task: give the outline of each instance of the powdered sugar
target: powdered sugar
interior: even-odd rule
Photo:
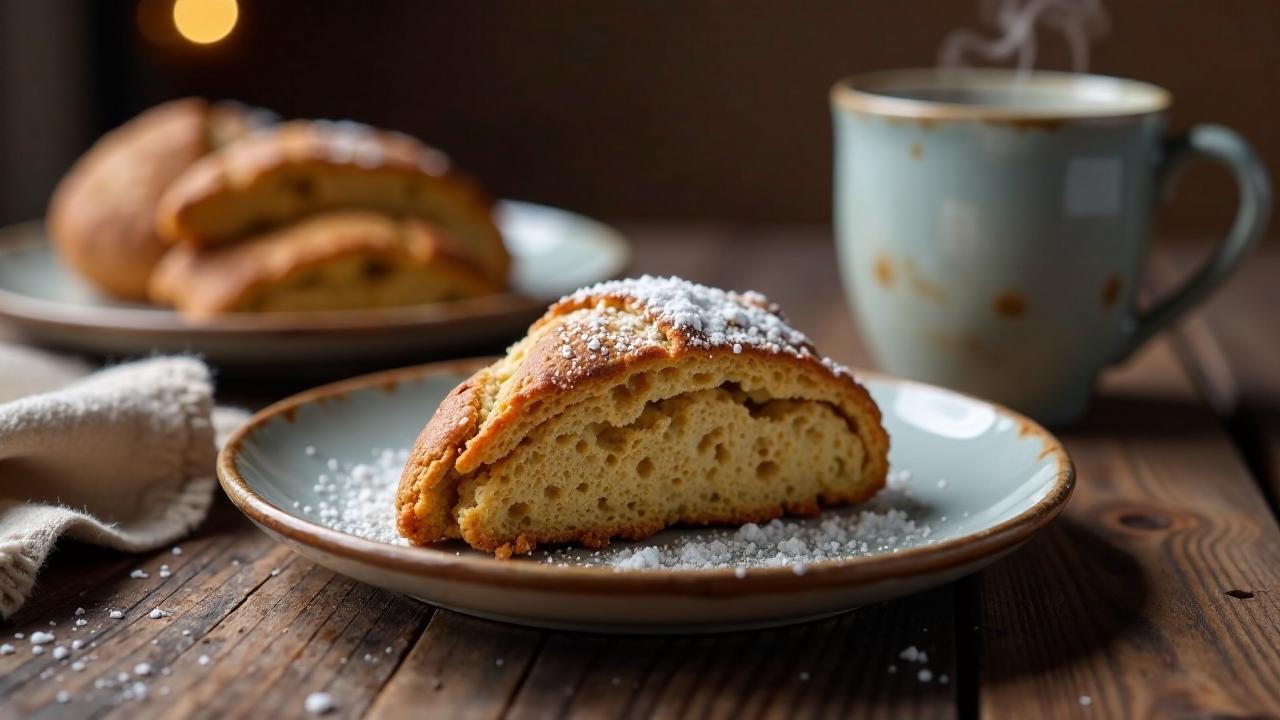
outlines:
[[[408,449],[384,449],[376,448],[371,451],[371,461],[367,463],[344,462],[331,458],[322,464],[326,471],[317,475],[317,481],[313,488],[319,500],[313,505],[307,505],[302,509],[323,525],[339,531],[377,541],[395,544],[407,544],[399,535],[395,528],[394,494],[409,453]]]
[[[777,307],[757,292],[737,293],[694,283],[675,277],[657,277],[645,275],[638,278],[610,281],[581,289],[562,299],[560,303],[571,303],[589,306],[594,303],[607,312],[610,308],[599,297],[622,297],[628,310],[641,316],[645,321],[675,328],[688,338],[686,342],[696,348],[727,348],[738,354],[748,347],[799,357],[815,356],[814,349],[807,336],[787,323],[780,315]],[[652,328],[606,327],[611,323],[603,322],[587,340],[587,352],[624,351],[638,342],[642,345],[659,341],[652,334]],[[575,350],[569,341],[579,329],[567,327],[561,338],[568,349],[566,357],[572,357]],[[848,368],[822,357],[823,365],[836,374],[848,374]]]

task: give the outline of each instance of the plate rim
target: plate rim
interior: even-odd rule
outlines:
[[[175,311],[142,305],[135,307],[87,306],[32,296],[0,286],[0,316],[21,324],[61,329],[96,332],[109,331],[188,337],[194,334],[212,337],[323,333],[339,330],[346,332],[375,332],[432,327],[459,322],[480,322],[517,315],[535,315],[553,299],[508,292],[484,297],[400,307],[313,312],[243,313],[198,322],[183,320]],[[595,226],[601,246],[605,246],[612,261],[599,280],[615,279],[632,263],[632,245],[621,231],[599,220],[564,208],[518,200],[502,199],[495,206],[495,213],[523,207],[535,212],[552,211]],[[56,253],[44,229],[47,222],[41,218],[0,227],[0,257],[32,245],[46,245]]]
[[[1052,455],[1058,467],[1049,492],[1028,509],[995,525],[932,545],[921,545],[898,552],[806,563],[803,575],[787,567],[752,568],[741,578],[730,568],[624,572],[602,567],[558,566],[546,563],[498,561],[429,547],[393,545],[344,533],[294,515],[264,499],[239,472],[236,461],[247,438],[278,417],[287,420],[301,406],[375,388],[392,390],[401,383],[422,381],[434,375],[470,373],[492,362],[491,357],[443,361],[376,372],[322,385],[282,399],[261,410],[233,432],[217,457],[217,479],[233,504],[257,524],[295,542],[355,561],[426,578],[544,591],[613,595],[619,594],[680,595],[719,597],[805,592],[926,575],[974,563],[1019,545],[1062,512],[1075,486],[1075,465],[1061,442],[1038,423],[1007,407],[959,392],[878,372],[855,370],[855,377],[936,390],[986,405],[1015,422],[1019,436],[1033,435],[1043,442],[1041,457]]]

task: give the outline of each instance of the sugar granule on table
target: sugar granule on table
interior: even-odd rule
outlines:
[[[327,713],[333,710],[335,706],[332,696],[324,692],[313,692],[308,695],[304,702],[304,708],[308,713],[318,715]]]

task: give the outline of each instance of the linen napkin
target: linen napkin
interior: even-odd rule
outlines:
[[[14,345],[0,344],[0,618],[8,618],[30,597],[40,567],[60,536],[133,553],[153,549],[183,537],[203,519],[212,501],[218,430],[228,432],[245,419],[244,411],[215,409],[210,371],[201,361],[190,357],[161,357],[115,366],[91,374],[84,364]]]

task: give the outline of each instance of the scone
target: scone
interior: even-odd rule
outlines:
[[[189,98],[158,105],[104,136],[74,165],[55,190],[47,213],[49,234],[61,259],[100,289],[121,299],[144,300],[151,271],[169,246],[155,232],[154,221],[158,199],[172,181],[198,159],[219,146],[245,135],[254,124],[250,114],[236,105],[212,105],[200,99]]]
[[[492,216],[491,202],[473,183],[451,169],[447,156],[409,137],[350,122],[294,121],[237,143],[196,163],[171,185],[161,199],[156,218],[161,233],[172,242],[202,249],[230,243],[287,225],[314,214],[338,210],[366,210],[394,217],[417,217],[438,226],[452,237],[492,283],[504,285],[510,260]]]
[[[154,302],[173,306],[187,318],[201,320],[229,312],[299,311],[381,307],[451,300],[496,292],[501,288],[475,265],[446,232],[417,218],[395,218],[365,211],[339,211],[310,216],[282,228],[237,243],[201,250],[187,246],[175,247],[164,257],[152,277],[149,295]]]
[[[588,287],[556,303],[500,361],[475,373],[446,397],[419,437],[396,492],[398,532],[418,545],[456,537],[501,557],[528,552],[538,544],[574,542],[596,547],[613,538],[641,539],[670,525],[759,522],[785,514],[812,515],[825,505],[859,502],[874,495],[886,481],[888,440],[875,403],[847,369],[826,359],[759,294],[726,292],[677,279],[644,277]]]

